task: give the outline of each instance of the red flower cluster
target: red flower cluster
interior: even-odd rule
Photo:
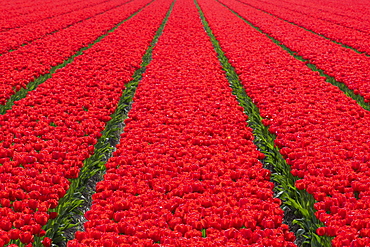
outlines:
[[[269,130],[277,136],[275,143],[292,168],[292,174],[303,178],[296,183],[297,189],[305,189],[318,201],[315,205],[317,218],[326,224],[326,228],[319,228],[317,233],[335,237],[332,242],[333,246],[364,246],[370,242],[370,196],[370,169],[370,146],[369,142],[370,134],[368,127],[370,123],[370,114],[344,95],[340,90],[328,83],[320,76],[306,67],[303,63],[295,59],[273,43],[266,37],[248,25],[222,5],[216,5],[209,0],[201,0],[200,4],[212,30],[229,60],[236,69],[247,93],[258,106],[262,116],[266,118],[263,123],[270,126]]]
[[[44,36],[54,32],[59,31],[84,20],[103,13],[111,9],[123,4],[128,1],[124,0],[103,1],[101,0],[97,1],[92,0],[87,3],[85,1],[82,3],[77,3],[77,10],[68,11],[68,13],[61,15],[56,14],[56,16],[41,20],[42,14],[39,20],[31,24],[28,24],[21,27],[12,29],[6,32],[0,32],[0,54],[5,54],[10,50],[14,50],[18,48],[23,44],[31,42],[37,39],[43,38]],[[56,10],[67,8],[65,3]]]
[[[296,4],[300,6],[306,6],[311,8],[316,9],[322,12],[331,14],[335,13],[335,14],[346,18],[350,18],[358,20],[370,21],[370,11],[368,7],[368,2],[365,0],[361,0],[348,4],[348,1],[344,0],[338,0],[334,1],[328,0],[321,0],[320,3],[322,4],[317,4],[316,0],[311,0],[298,3],[297,0],[286,0],[286,2],[294,2],[291,4]]]
[[[193,1],[189,0],[177,0],[162,35],[153,51],[153,60],[148,66],[135,95],[133,107],[129,114],[130,118],[125,120],[126,126],[117,150],[107,164],[107,171],[103,181],[97,184],[92,207],[85,215],[88,221],[85,225],[86,232],[77,232],[75,240],[69,242],[67,246],[255,246],[294,246],[295,237],[282,222],[284,212],[279,208],[280,200],[273,197],[273,184],[269,181],[270,171],[264,169],[258,159],[264,157],[252,142],[253,136],[250,128],[246,127],[246,117],[232,93],[211,42],[204,29]]]
[[[244,4],[230,0],[220,0],[225,4],[263,31],[279,41],[297,54],[324,71],[328,75],[333,77],[338,81],[343,83],[356,94],[359,94],[364,97],[366,102],[370,102],[370,91],[369,87],[370,81],[370,57],[363,54],[359,54],[351,50],[312,33],[267,14],[256,10]]]
[[[11,1],[3,2],[5,3],[0,6],[0,14],[1,12],[0,18],[2,25],[0,25],[0,31],[4,31],[10,28],[13,28],[3,21],[6,20],[10,20],[13,18],[22,16],[26,16],[34,12],[39,11],[43,11],[47,9],[51,10],[51,5],[56,6],[54,7],[59,7],[59,4],[62,5],[68,5],[67,2],[74,4],[73,3],[75,2],[70,2],[66,0],[58,2],[60,4],[53,3],[51,1],[45,0],[34,0],[36,1],[32,1],[32,3],[23,1]],[[75,0],[76,3],[79,0]],[[50,17],[51,16],[47,16],[46,18]]]
[[[365,13],[357,8],[355,13],[351,16],[347,16],[347,11],[349,6],[346,3],[346,9],[330,8],[327,10],[323,11],[321,7],[326,7],[327,3],[319,5],[316,3],[305,1],[304,4],[300,3],[296,0],[288,2],[272,0],[267,3],[266,1],[260,1],[258,4],[255,0],[254,2],[248,1],[248,2],[243,0],[245,3],[252,4],[257,7],[261,7],[261,2],[265,5],[272,6],[285,9],[291,14],[291,11],[299,13],[300,17],[304,16],[308,16],[312,18],[318,19],[341,26],[349,28],[354,29],[361,32],[370,33],[370,26],[369,19],[364,18]],[[358,2],[352,4],[359,7]],[[336,1],[336,3],[340,3],[340,1]],[[369,17],[369,12],[367,14]],[[312,19],[309,19],[310,22]]]
[[[28,24],[34,23],[61,15],[63,15],[77,10],[81,8],[85,8],[89,6],[95,2],[102,2],[102,0],[90,0],[87,4],[78,0],[71,1],[67,0],[63,0],[57,3],[53,3],[52,1],[47,1],[43,0],[38,3],[33,3],[31,7],[26,7],[24,1],[21,7],[14,9],[8,6],[4,6],[0,11],[1,15],[0,22],[0,31],[2,32],[24,26]]]
[[[330,22],[314,17],[308,15],[302,14],[296,11],[292,11],[288,9],[281,8],[279,1],[275,0],[278,5],[274,4],[270,4],[270,2],[261,2],[254,0],[236,0],[238,1],[247,3],[257,8],[279,17],[295,24],[302,27],[320,34],[330,39],[344,44],[366,53],[370,55],[369,25],[367,21],[367,31],[365,32],[357,30],[351,27],[347,27]]]
[[[50,68],[59,64],[73,55],[80,49],[91,43],[100,36],[105,34],[109,30],[139,9],[145,5],[151,0],[138,0],[124,5],[118,8],[113,9],[102,14],[81,22],[66,29],[60,31],[20,48],[14,52],[8,53],[0,57],[0,104],[5,104],[8,99],[17,91],[26,86],[31,80],[49,72]]]
[[[6,244],[12,239],[18,239],[25,244],[33,241],[34,236],[42,236],[46,232],[40,228],[51,218],[56,217],[56,213],[50,213],[48,210],[56,207],[60,198],[64,196],[69,187],[69,179],[77,177],[84,160],[94,152],[94,147],[106,123],[115,109],[124,88],[124,84],[131,80],[134,71],[141,67],[142,57],[145,53],[169,7],[169,3],[160,1],[152,6],[150,5],[133,18],[129,20],[82,55],[76,58],[74,62],[61,69],[50,79],[38,87],[36,91],[31,91],[27,97],[17,102],[15,106],[4,115],[0,115],[0,194],[0,246]],[[151,18],[147,18],[149,13],[153,13]],[[46,238],[45,245],[50,242]]]

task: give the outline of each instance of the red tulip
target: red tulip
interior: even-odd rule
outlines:
[[[21,232],[20,235],[20,241],[24,244],[28,244],[32,242],[33,242],[33,237],[31,233],[27,231],[25,232]]]
[[[322,236],[326,234],[326,228],[325,227],[321,227],[316,230],[316,231],[319,236]]]

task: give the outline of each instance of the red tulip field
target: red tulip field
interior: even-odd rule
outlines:
[[[114,247],[119,246],[164,247],[212,247],[216,246],[293,247],[366,247],[370,244],[370,4],[365,0],[132,0],[9,0],[0,4],[0,246],[43,247]]]

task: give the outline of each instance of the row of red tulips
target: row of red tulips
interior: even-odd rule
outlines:
[[[350,2],[347,0],[335,0],[337,1],[329,0],[312,0],[301,2],[294,0],[284,0],[293,4],[298,4],[298,2],[300,6],[305,6],[316,9],[323,12],[332,13],[346,17],[349,17],[354,19],[365,20],[370,21],[370,10],[368,7],[368,2],[365,0],[359,0],[355,2]]]
[[[110,116],[114,111],[126,83],[130,81],[135,70],[139,68],[144,55],[170,4],[161,0],[150,5],[91,48],[85,51],[84,55],[77,57],[74,62],[61,69],[50,79],[38,87],[36,91],[31,91],[27,97],[17,102],[15,106],[4,115],[0,116],[0,164],[0,188],[1,219],[0,228],[0,247],[12,240],[15,243],[27,244],[44,235],[45,231],[41,229],[49,220],[57,215],[48,211],[58,206],[58,200],[65,195],[70,183],[67,179],[72,179],[77,177],[84,160],[94,152],[94,145]],[[50,240],[46,238],[43,245],[50,246]]]
[[[0,104],[5,104],[8,99],[16,92],[25,87],[31,80],[49,72],[50,68],[62,63],[82,48],[87,46],[92,43],[100,36],[104,35],[108,31],[150,2],[150,0],[135,0],[116,8],[79,23],[68,28],[47,36],[30,44],[20,48],[14,52],[8,53],[0,57]]]
[[[252,142],[253,136],[250,128],[246,126],[247,118],[234,96],[208,36],[205,32],[193,0],[177,0],[162,35],[153,51],[152,61],[147,67],[134,98],[134,103],[116,151],[106,165],[107,170],[103,180],[97,184],[92,207],[86,214],[85,232],[76,232],[76,239],[69,242],[67,246],[247,246],[294,246],[295,237],[282,222],[284,212],[279,208],[280,200],[273,197],[273,185],[270,181],[270,171],[264,169],[258,159],[264,157]]]
[[[296,1],[291,2],[277,1],[275,0],[266,2],[262,0],[258,0],[259,4],[266,4],[273,7],[280,9],[285,9],[289,12],[293,11],[299,14],[299,16],[307,16],[310,18],[318,19],[329,23],[333,23],[337,25],[345,27],[359,31],[359,32],[370,33],[370,24],[369,20],[365,21],[362,17],[363,13],[359,12],[357,14],[357,18],[345,16],[342,15],[342,13],[337,13],[341,10],[336,9],[336,11],[332,12],[323,12],[317,9],[308,6],[296,5]],[[245,2],[250,3],[249,0]]]
[[[25,44],[29,43],[37,39],[43,38],[46,35],[59,31],[84,20],[88,18],[91,18],[99,14],[101,14],[113,8],[115,8],[123,4],[128,1],[118,0],[112,0],[108,1],[105,1],[101,3],[101,1],[96,3],[92,2],[90,4],[94,6],[84,6],[70,13],[65,14],[38,21],[38,22],[23,26],[19,28],[12,29],[8,31],[0,33],[0,54],[3,55],[11,50],[14,50]],[[65,6],[61,6],[60,8],[65,8]]]
[[[96,2],[102,2],[102,0],[92,0],[87,3],[82,1],[69,1],[63,0],[59,2],[54,6],[50,6],[46,7],[41,2],[41,6],[37,5],[30,9],[24,9],[12,11],[6,8],[1,11],[0,28],[1,32],[21,27],[30,23],[33,23],[56,16],[61,15],[75,11],[81,8],[89,7]]]
[[[13,14],[12,16],[16,16],[18,14],[27,14],[33,11],[45,8],[50,8],[51,5],[54,6],[59,6],[59,4],[54,2],[54,5],[52,0],[36,0],[31,2],[26,0],[15,0],[13,1],[9,1],[5,2],[0,6],[0,10],[8,9],[12,12],[10,13],[6,13],[10,15]],[[71,4],[83,1],[84,0],[75,0],[70,2],[70,4]],[[8,17],[8,16],[3,17],[2,15],[1,17],[2,19]]]
[[[330,76],[343,83],[356,94],[358,94],[364,97],[365,102],[370,102],[370,91],[369,87],[370,79],[370,57],[363,54],[359,54],[351,50],[305,30],[297,26],[288,23],[277,18],[249,7],[249,6],[233,0],[219,0],[261,30],[277,40],[297,54],[316,66]]]
[[[20,0],[18,1],[11,1],[5,2],[0,6],[0,10],[8,9],[11,11],[18,11],[25,8],[31,8],[40,4],[44,4],[52,2],[49,0],[36,0],[31,2],[24,0]]]
[[[54,7],[59,7],[59,5],[62,4],[68,5],[67,1],[61,1],[60,3],[56,3],[50,0],[37,0],[30,2],[31,1],[27,1],[23,0],[25,1],[9,1],[5,2],[0,6],[0,10],[2,13],[1,17],[0,15],[0,20],[8,19],[22,15],[26,15],[31,13],[35,11],[44,10],[49,8],[50,9]],[[76,0],[74,1],[70,1],[69,4],[73,4],[82,1],[80,0]]]
[[[321,77],[273,43],[268,38],[251,27],[222,5],[216,5],[212,0],[200,0],[201,6],[213,32],[230,62],[236,69],[247,93],[259,108],[262,116],[266,118],[264,124],[270,126],[269,130],[276,135],[276,144],[292,169],[292,174],[301,178],[296,184],[298,189],[305,189],[308,193],[312,194],[317,201],[315,205],[316,215],[326,226],[317,230],[317,234],[335,237],[332,241],[332,246],[364,246],[370,242],[369,229],[370,215],[367,209],[370,205],[369,196],[369,168],[370,160],[368,155],[370,147],[368,143],[370,136],[368,128],[370,121],[370,114],[344,95],[340,90],[328,83]]]
[[[337,24],[332,23],[316,18],[301,14],[295,11],[291,11],[265,2],[260,2],[253,0],[240,0],[240,2],[244,3],[253,7],[267,12],[282,19],[293,23],[301,27],[303,27],[314,32],[322,35],[329,39],[346,45],[356,49],[361,52],[363,52],[370,55],[370,45],[369,34],[350,28],[345,27]]]

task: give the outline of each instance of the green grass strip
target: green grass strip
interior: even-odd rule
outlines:
[[[280,153],[278,148],[273,144],[276,136],[268,131],[268,127],[264,126],[260,120],[264,119],[260,116],[258,107],[253,102],[251,98],[246,93],[234,69],[229,62],[212,32],[198,3],[194,0],[199,11],[204,26],[218,55],[219,60],[225,71],[234,95],[236,95],[240,105],[244,108],[245,112],[248,116],[248,124],[253,130],[254,138],[254,142],[258,148],[266,157],[262,161],[266,168],[272,168],[272,175],[271,180],[276,184],[275,188],[276,196],[282,200],[282,208],[285,212],[291,210],[295,212],[297,218],[291,223],[299,225],[300,229],[295,232],[298,238],[302,239],[301,246],[331,246],[331,238],[316,235],[316,229],[325,225],[317,219],[314,214],[315,211],[313,206],[315,202],[314,198],[304,190],[298,190],[295,186],[295,181],[299,179],[291,174],[291,169]]]
[[[363,54],[367,56],[370,56],[364,52],[362,52],[358,50],[357,49],[340,42],[338,42],[321,34],[314,31],[301,26],[293,22],[291,22],[280,17],[274,14],[268,12],[252,5],[238,0],[235,0],[241,3],[249,6],[264,13],[274,17],[278,19],[293,25],[298,27],[304,29],[304,30],[319,36],[328,40],[343,47],[350,49],[356,52],[356,53]]]
[[[320,69],[318,69],[316,65],[311,63],[310,62],[309,60],[305,59],[301,56],[297,55],[295,51],[292,50],[283,44],[279,41],[263,31],[258,27],[253,24],[241,16],[236,12],[224,4],[216,0],[218,2],[228,9],[237,16],[249,25],[258,31],[262,34],[263,34],[271,40],[276,44],[286,51],[295,58],[303,62],[305,62],[306,66],[310,68],[311,70],[319,72],[321,76],[325,77],[327,82],[339,88],[346,95],[354,100],[364,109],[370,111],[370,104],[365,102],[365,101],[364,97],[358,94],[355,94],[353,90],[349,89],[344,83],[337,81],[334,77],[330,76]]]
[[[19,101],[27,96],[28,92],[35,90],[38,86],[45,82],[47,79],[52,78],[53,74],[59,69],[64,67],[68,64],[72,63],[76,57],[82,55],[84,51],[91,48],[95,44],[99,42],[110,33],[112,32],[125,22],[132,18],[153,2],[155,1],[153,0],[147,4],[143,7],[138,10],[124,20],[115,25],[112,29],[109,30],[104,34],[100,36],[94,41],[88,45],[82,48],[73,55],[67,59],[62,63],[55,66],[50,69],[49,73],[40,76],[36,78],[32,81],[28,83],[26,88],[22,88],[17,92],[10,97],[5,105],[0,105],[0,114],[5,114],[7,110],[11,109],[15,101]]]
[[[173,2],[145,54],[142,59],[141,68],[135,71],[133,76],[133,80],[126,84],[115,112],[111,115],[111,119],[107,124],[95,147],[93,155],[84,161],[84,165],[81,170],[77,179],[71,180],[70,188],[65,196],[60,200],[57,208],[51,211],[58,212],[58,216],[55,220],[50,220],[44,228],[46,231],[46,236],[52,239],[54,243],[65,243],[67,240],[64,233],[67,229],[73,228],[76,230],[84,230],[78,216],[84,214],[84,209],[80,207],[87,201],[91,201],[91,195],[96,191],[86,188],[86,184],[96,175],[101,180],[106,169],[105,165],[115,148],[115,144],[119,142],[120,134],[124,126],[124,119],[128,118],[128,113],[131,107],[132,101],[138,85],[142,78],[142,76],[151,60],[153,50],[161,34],[172,11],[175,2]],[[34,246],[42,246],[41,238],[34,242]]]

